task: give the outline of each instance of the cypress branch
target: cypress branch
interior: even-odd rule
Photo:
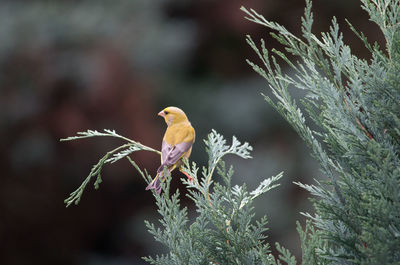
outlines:
[[[252,148],[247,142],[241,143],[236,137],[232,137],[232,143],[228,144],[222,135],[213,130],[204,141],[209,159],[207,166],[203,166],[201,172],[195,161],[190,165],[189,161],[185,158],[182,170],[193,177],[192,181],[181,179],[187,189],[187,196],[193,201],[198,214],[193,220],[189,220],[187,209],[180,206],[180,190],[170,191],[171,176],[165,173],[166,181],[161,183],[163,192],[159,194],[152,192],[161,218],[158,225],[145,221],[146,227],[155,240],[167,247],[169,253],[144,257],[144,260],[152,264],[272,264],[279,264],[283,261],[292,265],[296,264],[295,258],[284,248],[277,244],[277,248],[281,255],[278,259],[272,256],[267,241],[266,243],[267,220],[265,216],[259,220],[254,220],[254,215],[252,203],[258,197],[279,185],[277,181],[282,177],[282,173],[264,180],[257,188],[249,192],[245,184],[233,186],[231,182],[234,171],[232,166],[227,168],[223,159],[227,155],[236,155],[245,159],[251,158],[250,152]],[[120,138],[128,142],[111,151],[101,158],[81,185],[66,201],[67,207],[72,203],[78,203],[86,186],[93,176],[99,176],[102,168],[106,163],[113,163],[123,158],[128,159],[131,164],[139,173],[147,184],[153,179],[146,170],[142,170],[129,156],[132,152],[141,151],[159,152],[158,151],[117,134],[115,131],[105,130],[105,132],[89,131],[77,134],[78,136],[66,138],[66,141],[99,136],[108,136]],[[221,177],[222,183],[214,181],[217,173]],[[99,184],[96,180],[95,185]]]
[[[344,43],[337,21],[334,17],[329,32],[322,32],[320,38],[311,32],[313,21],[310,0],[306,0],[305,14],[301,20],[303,40],[288,31],[281,25],[268,21],[253,10],[242,7],[247,19],[275,31],[272,35],[283,45],[286,52],[272,50],[271,54],[265,47],[265,43],[262,39],[259,48],[249,35],[246,40],[261,60],[261,65],[248,61],[249,65],[268,82],[274,98],[264,96],[267,102],[279,112],[293,127],[310,148],[313,155],[321,165],[322,172],[330,179],[325,185],[317,181],[315,185],[296,184],[310,192],[314,197],[315,215],[303,213],[309,220],[304,231],[299,227],[303,253],[303,264],[400,264],[400,238],[397,232],[400,225],[400,140],[399,134],[400,100],[400,0],[361,0],[362,7],[369,15],[371,20],[379,26],[386,40],[386,50],[382,51],[379,46],[368,43],[366,36],[358,31],[347,21],[351,29],[363,42],[371,54],[371,60],[367,61],[352,54],[350,47]],[[313,132],[307,125],[302,111],[290,94],[291,87],[306,90],[307,94],[301,101],[308,115],[319,129]],[[280,57],[295,74],[291,76],[286,75],[274,56]],[[297,57],[295,61],[288,59],[288,53]]]

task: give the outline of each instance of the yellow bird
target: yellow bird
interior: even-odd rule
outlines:
[[[192,146],[195,140],[195,131],[184,112],[180,109],[176,107],[167,107],[158,113],[159,116],[163,117],[168,127],[167,128],[163,138],[161,152],[161,164],[157,171],[157,175],[146,188],[145,190],[154,189],[158,195],[161,193],[161,187],[160,176],[164,181],[163,173],[165,167],[169,175],[177,166],[191,181],[192,177],[181,170],[180,167],[183,164],[182,157],[189,158],[192,150]]]

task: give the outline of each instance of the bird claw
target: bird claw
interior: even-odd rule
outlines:
[[[194,178],[192,176],[188,175],[187,174],[188,180],[188,181],[193,182],[194,180]]]
[[[189,182],[193,182],[194,178],[186,172],[181,169],[180,170],[183,174],[187,176]]]

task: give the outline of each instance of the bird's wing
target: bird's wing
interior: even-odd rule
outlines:
[[[173,146],[171,146],[163,140],[162,157],[162,163],[159,168],[158,167],[157,173],[161,173],[164,169],[164,167],[169,168],[173,165],[189,150],[193,143],[194,142],[182,142],[177,144]]]
[[[163,164],[168,155],[171,151],[173,147],[173,146],[167,143],[168,142],[164,140],[162,141],[161,154],[161,164]]]

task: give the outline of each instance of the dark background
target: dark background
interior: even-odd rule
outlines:
[[[67,143],[58,141],[79,131],[108,128],[159,150],[165,124],[156,114],[166,106],[173,105],[185,110],[197,132],[192,159],[203,165],[207,159],[202,139],[214,128],[229,139],[234,135],[254,146],[253,160],[227,159],[236,166],[235,183],[246,183],[251,190],[265,178],[285,171],[282,185],[256,200],[257,216],[267,215],[269,219],[269,242],[279,241],[299,256],[299,241],[295,228],[296,219],[305,222],[299,211],[311,211],[308,195],[291,182],[296,181],[311,183],[313,178],[323,177],[300,139],[281,117],[264,101],[260,93],[269,94],[266,82],[246,65],[245,58],[258,62],[244,36],[250,33],[255,41],[265,37],[269,48],[279,48],[278,43],[270,38],[267,29],[243,19],[244,13],[239,10],[241,5],[253,8],[268,19],[277,21],[298,35],[304,7],[304,1],[253,0],[249,1],[227,0],[195,0],[47,1],[1,1],[0,6],[0,254],[0,264],[144,264],[140,257],[165,251],[146,231],[144,220],[158,221],[152,193],[144,191],[145,183],[125,159],[106,167],[102,175],[104,181],[97,192],[90,183],[80,204],[66,209],[63,200],[84,180],[91,168],[104,153],[122,142],[106,138],[94,138]],[[314,4],[314,32],[327,31],[333,14],[337,16],[346,41],[356,55],[369,59],[363,45],[351,32],[344,21],[345,16],[372,41],[382,42],[382,36],[356,0],[316,0]],[[152,153],[140,152],[131,156],[139,165],[154,174],[160,158]],[[173,186],[183,188],[177,179],[183,175],[176,171]],[[191,201],[184,201],[185,206],[192,207]],[[300,96],[301,92],[294,90],[293,95]]]

